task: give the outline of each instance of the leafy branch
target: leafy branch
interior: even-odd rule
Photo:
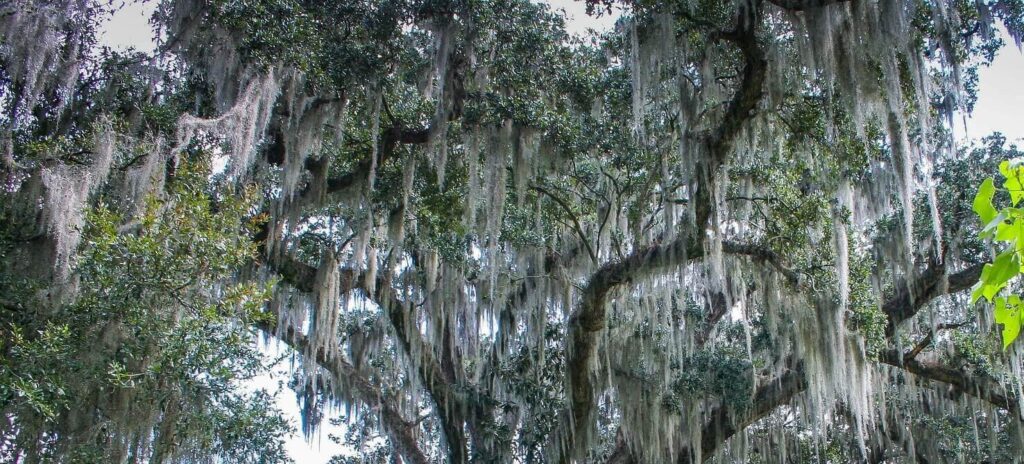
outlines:
[[[1002,335],[1004,349],[1016,340],[1021,332],[1023,310],[1021,297],[1010,292],[1007,288],[1024,270],[1022,264],[1024,253],[1024,208],[1018,208],[1019,204],[1024,197],[1024,186],[1021,181],[1024,176],[1024,160],[1004,160],[999,166],[999,171],[1005,179],[1001,189],[997,189],[993,178],[988,178],[981,184],[973,202],[973,209],[980,219],[983,226],[979,234],[982,239],[992,239],[996,244],[998,253],[992,262],[984,266],[979,280],[972,289],[971,300],[973,304],[982,298],[994,304],[994,320],[1003,326]],[[997,210],[993,203],[996,194],[999,190],[1008,192],[1010,199],[1010,206]]]

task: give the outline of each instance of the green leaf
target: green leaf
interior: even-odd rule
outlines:
[[[1015,243],[1019,242],[1021,238],[1024,238],[1024,221],[1018,219],[1012,222],[1006,222],[1004,219],[999,221],[996,227],[995,240],[1010,243]]]
[[[1020,263],[1017,255],[1014,250],[1007,250],[996,257],[995,261],[985,267],[991,267],[988,279],[984,279],[991,284],[1004,284],[1012,278],[1016,276],[1019,271]]]
[[[980,231],[979,236],[980,238],[985,239],[992,238],[994,234],[996,234],[1001,224],[1002,224],[1006,221],[1007,217],[1006,213],[1004,211],[1000,211],[989,223],[985,224],[983,229]]]
[[[972,304],[976,303],[983,295],[982,291],[984,287],[983,281],[977,281],[972,288],[971,299]]]
[[[1008,178],[1002,186],[1010,193],[1012,205],[1016,206],[1023,197],[1024,199],[1024,184],[1023,186],[1017,176]]]
[[[980,281],[976,284],[972,293],[972,302],[976,302],[980,297],[984,297],[987,301],[992,301],[996,294],[1004,288],[1009,280],[1015,277],[1020,271],[1020,262],[1015,250],[1011,248],[997,256],[993,263],[984,265]]]
[[[1005,349],[1018,338],[1021,330],[1021,314],[1020,307],[1021,301],[1019,296],[1014,295],[1005,298],[1001,297],[995,299],[995,308],[994,315],[995,321],[1003,326],[1002,333],[1003,345]]]
[[[1000,171],[1006,179],[1003,184],[1003,188],[1007,190],[1010,194],[1013,206],[1016,206],[1024,196],[1024,185],[1022,185],[1021,180],[1024,175],[1024,167],[1019,163],[1012,163],[1009,161],[1002,161],[999,166]]]
[[[987,178],[980,186],[973,203],[973,209],[978,215],[983,225],[989,225],[998,214],[992,203],[995,191],[994,182],[992,178]]]
[[[1012,168],[1009,160],[1004,160],[999,164],[998,168],[1000,172],[1004,177],[1008,178],[1012,176]]]

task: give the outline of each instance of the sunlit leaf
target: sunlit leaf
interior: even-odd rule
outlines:
[[[992,178],[988,178],[981,185],[974,199],[973,206],[973,210],[978,214],[982,224],[989,224],[997,215],[997,210],[993,207],[992,202],[995,191],[994,182]]]

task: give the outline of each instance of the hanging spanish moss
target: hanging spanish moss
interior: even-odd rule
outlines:
[[[86,53],[92,32],[75,22],[99,14],[92,3],[40,2],[0,17],[2,31],[5,197],[4,218],[14,218],[4,273],[28,275],[18,258],[33,253],[52,272],[36,296],[58,314],[101,300],[88,286],[108,283],[91,265],[117,241],[89,238],[98,231],[132,238],[123,247],[137,253],[179,253],[167,259],[109,262],[168,295],[152,308],[89,321],[106,344],[93,361],[122,383],[110,399],[96,392],[69,411],[82,426],[39,428],[41,438],[25,438],[15,421],[4,432],[61,458],[91,432],[112,462],[231,461],[204,448],[196,417],[222,410],[227,400],[158,376],[152,399],[126,381],[159,364],[156,342],[121,321],[158,319],[173,329],[216,314],[216,326],[246,329],[235,339],[252,349],[256,329],[285,344],[307,439],[327,420],[342,424],[347,458],[376,462],[905,462],[1009,462],[1021,448],[1022,369],[1016,344],[1002,352],[993,308],[966,300],[991,253],[970,213],[977,183],[1018,152],[996,136],[973,145],[953,143],[952,114],[971,109],[977,70],[1000,47],[999,26],[1019,44],[1024,7],[1016,0],[961,2],[750,0],[626,5],[614,29],[586,39],[568,35],[562,15],[531,1],[336,4],[165,0],[154,17],[160,38],[155,58]],[[147,242],[166,215],[191,218],[194,230],[166,230],[170,242]],[[126,60],[145,60],[160,77],[119,75]],[[96,411],[117,412],[107,433]],[[139,358],[122,362],[119,354],[139,346]],[[102,84],[107,104],[89,103]],[[242,299],[238,285],[264,295]],[[607,2],[587,2],[596,13]]]

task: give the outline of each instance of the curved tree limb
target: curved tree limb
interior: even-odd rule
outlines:
[[[709,420],[702,429],[701,450],[702,461],[708,459],[727,440],[735,434],[774,411],[777,407],[789,403],[794,396],[806,389],[807,385],[802,365],[797,363],[774,380],[758,388],[755,393],[752,404],[745,410],[737,411],[733,408],[721,406],[711,411]],[[691,452],[685,451],[678,455],[678,460],[680,464],[693,462],[695,456]]]
[[[702,427],[701,453],[702,461],[710,458],[719,447],[735,434],[768,415],[778,407],[789,403],[793,397],[805,390],[807,386],[802,365],[798,363],[772,381],[760,387],[755,391],[751,405],[742,411],[726,406],[720,406],[710,411],[708,420]],[[635,464],[640,462],[624,440],[619,439],[616,443],[616,447],[606,461],[606,464]],[[696,461],[697,454],[690,448],[685,446],[676,452],[676,461],[680,464],[690,464]]]
[[[947,276],[945,264],[933,263],[916,278],[909,282],[902,282],[895,285],[898,290],[883,306],[882,310],[886,315],[888,319],[886,334],[890,338],[895,335],[896,329],[902,322],[911,318],[924,306],[936,298],[945,294],[957,293],[969,288],[977,282],[985,263],[974,264],[956,273]]]
[[[593,422],[592,414],[595,406],[596,387],[592,383],[591,365],[596,353],[598,333],[606,327],[606,301],[609,293],[622,285],[655,273],[677,268],[688,260],[704,254],[698,238],[680,237],[666,245],[653,245],[634,253],[622,260],[604,265],[592,275],[582,293],[579,308],[568,320],[569,339],[567,367],[569,377],[570,419],[568,445],[576,444],[579,437],[584,437]],[[563,453],[563,461],[571,458]],[[566,446],[570,451],[572,446]]]
[[[720,407],[714,410],[703,427],[701,448],[703,459],[710,457],[730,437],[769,414],[777,407],[786,404],[806,388],[806,381],[803,377],[802,366],[796,365],[756,391],[751,408],[739,415],[730,415],[728,408]],[[961,394],[975,397],[1020,416],[1020,406],[1014,397],[1006,394],[1004,388],[996,379],[979,372],[969,372],[936,363],[919,361],[910,352],[900,356],[897,350],[888,350],[879,357],[879,362],[905,371],[929,382],[932,387],[946,386],[944,393],[955,396]],[[914,316],[919,309],[937,297],[967,290],[978,280],[983,264],[977,264],[945,277],[943,269],[934,264],[909,285],[898,286],[900,290],[883,304],[883,309],[890,318],[890,323],[895,324]],[[747,255],[769,264],[794,284],[799,282],[797,273],[785,266],[782,260],[771,250],[748,244],[723,242],[723,251],[734,254]],[[638,462],[626,443],[620,440],[607,462],[625,464]],[[678,453],[679,463],[691,463],[695,455],[692,450],[684,449]],[[947,281],[947,285],[942,285],[943,276]],[[916,289],[917,298],[911,297]]]
[[[932,362],[923,362],[916,358],[903,355],[897,350],[890,350],[880,355],[880,362],[895,367],[902,369],[918,377],[947,385],[954,390],[953,393],[961,393],[976,397],[993,405],[1011,411],[1019,418],[1020,407],[1016,399],[1004,393],[1003,385],[993,378],[980,372],[969,372]]]

